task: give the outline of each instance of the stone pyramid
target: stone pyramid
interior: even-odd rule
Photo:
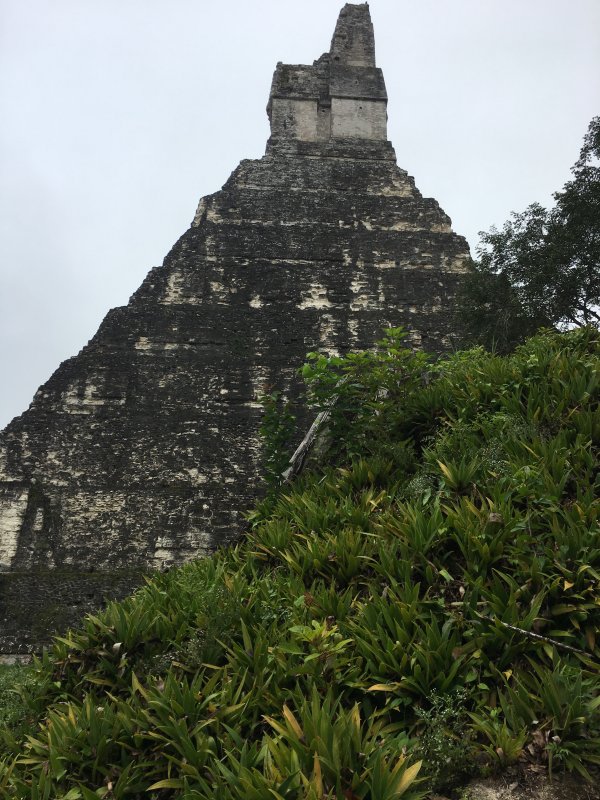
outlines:
[[[387,95],[382,71],[376,67],[373,29],[367,4],[345,5],[340,14],[330,49],[310,66],[277,64],[267,107],[272,132],[263,159],[242,161],[221,190],[202,199],[191,226],[170,251],[161,267],[152,270],[126,306],[110,310],[94,337],[79,354],[63,363],[36,394],[30,407],[0,434],[0,653],[36,648],[53,625],[62,627],[107,596],[117,596],[132,589],[144,571],[169,566],[208,552],[237,535],[240,512],[252,502],[260,466],[258,428],[262,410],[257,400],[266,385],[288,391],[307,351],[341,352],[371,346],[386,326],[406,325],[415,344],[438,353],[452,344],[452,298],[469,257],[466,240],[452,232],[450,219],[433,199],[423,198],[406,172],[398,167],[386,130]]]

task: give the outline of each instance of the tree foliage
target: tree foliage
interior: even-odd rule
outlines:
[[[600,117],[595,117],[589,125],[578,160],[572,168],[572,179],[554,194],[555,206],[548,210],[536,202],[520,213],[513,213],[500,231],[493,226],[489,232],[482,232],[473,271],[465,282],[459,304],[459,316],[468,338],[505,352],[542,327],[562,329],[600,323]]]

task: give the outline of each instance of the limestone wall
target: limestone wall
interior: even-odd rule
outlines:
[[[330,132],[326,129],[319,129],[318,114],[318,99],[275,98],[272,103],[271,120],[272,129],[283,135],[302,140],[314,141],[320,138],[329,138]]]
[[[334,98],[332,99],[331,116],[331,136],[342,138],[346,137],[372,139],[385,141],[387,137],[387,117],[386,104],[377,100],[371,100],[344,98]]]

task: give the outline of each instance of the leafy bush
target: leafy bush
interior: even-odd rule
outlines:
[[[35,682],[35,676],[29,668],[21,666],[0,666],[0,725],[9,729],[15,729],[24,723],[27,713],[27,706],[23,699],[23,694],[30,690]]]
[[[476,772],[474,759],[472,738],[467,726],[467,714],[466,710],[467,694],[464,688],[451,693],[440,695],[434,693],[429,697],[431,707],[419,709],[416,714],[423,721],[416,752],[427,765],[430,788],[440,791],[451,789]]]
[[[63,637],[33,667],[35,682],[22,697],[32,721],[29,732],[5,729],[0,747],[0,796],[19,798],[224,798],[348,798],[417,800],[433,788],[458,786],[475,763],[491,771],[516,762],[572,770],[590,778],[600,761],[600,529],[598,525],[600,476],[600,336],[596,330],[538,336],[504,359],[476,350],[432,364],[404,352],[395,333],[375,354],[312,362],[308,373],[318,405],[339,394],[339,417],[332,417],[329,439],[321,444],[321,465],[275,495],[253,514],[251,529],[237,546],[156,577],[123,603],[115,603]]]
[[[260,429],[260,433],[263,444],[263,467],[266,484],[270,491],[279,487],[282,474],[288,464],[291,453],[290,448],[294,432],[295,416],[291,409],[291,404],[285,400],[278,391],[262,395],[261,400],[264,411]]]

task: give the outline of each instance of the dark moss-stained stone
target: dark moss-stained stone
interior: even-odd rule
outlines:
[[[453,344],[451,301],[469,256],[466,241],[451,231],[450,220],[434,200],[423,198],[406,172],[399,168],[386,132],[386,93],[383,75],[375,65],[373,30],[367,4],[344,6],[329,51],[311,66],[277,65],[268,106],[272,134],[263,159],[242,161],[220,191],[201,200],[192,224],[158,268],[152,270],[127,306],[111,310],[86,348],[62,364],[36,394],[28,411],[12,421],[0,436],[0,570],[7,574],[0,590],[0,652],[35,646],[44,639],[39,621],[50,606],[75,607],[82,593],[87,607],[122,590],[108,580],[111,575],[159,569],[205,553],[237,536],[239,516],[254,498],[260,459],[257,431],[261,414],[258,397],[267,385],[288,391],[307,350],[338,352],[371,346],[386,325],[408,326],[414,344],[439,353]],[[59,590],[60,575],[77,574],[94,569],[89,593],[79,578]],[[27,596],[26,615],[17,607]]]

